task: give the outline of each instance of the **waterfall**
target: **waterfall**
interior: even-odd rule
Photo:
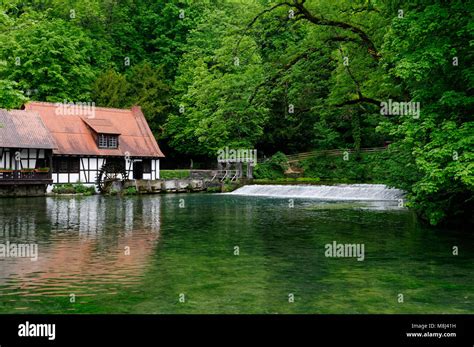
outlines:
[[[247,185],[240,188],[228,194],[236,195],[255,196],[314,199],[327,200],[343,200],[356,201],[360,200],[377,201],[392,201],[404,198],[404,192],[398,189],[390,188],[382,184],[341,184],[339,185]]]

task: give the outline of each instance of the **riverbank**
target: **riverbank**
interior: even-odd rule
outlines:
[[[291,161],[282,153],[277,153],[270,158],[258,164],[254,172],[256,179],[263,180],[261,185],[282,180],[286,183],[290,177],[297,180],[288,182],[291,184],[299,180],[314,184],[321,182],[331,185],[336,183],[355,183],[382,184],[406,191],[406,205],[415,211],[423,220],[432,225],[454,225],[468,228],[474,226],[474,216],[472,212],[474,208],[474,193],[469,179],[453,179],[453,177],[446,177],[447,171],[437,169],[433,171],[433,177],[437,177],[436,180],[426,179],[422,182],[417,162],[412,160],[398,147],[389,146],[386,150],[374,153],[344,153],[340,155],[330,155],[316,154],[310,157],[296,161]],[[464,173],[469,176],[468,170]]]
[[[210,192],[208,193],[228,192],[233,191],[248,181],[233,181],[235,182],[214,180],[207,178],[201,179],[181,178],[179,179],[140,180],[120,180],[112,181],[105,185],[105,190],[102,194],[109,195],[127,195],[156,194],[185,193]],[[74,184],[62,184],[54,185],[53,189],[45,195],[51,196],[60,195],[84,195],[86,196],[98,194],[94,185],[85,185],[81,183]]]

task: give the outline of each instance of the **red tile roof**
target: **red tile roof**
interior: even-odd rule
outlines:
[[[39,102],[30,102],[23,107],[28,110],[37,112],[52,135],[57,145],[57,149],[53,153],[59,155],[111,156],[124,156],[128,154],[132,157],[164,157],[155,139],[139,106],[135,106],[130,109],[120,109],[95,107],[93,115],[65,115],[58,113],[58,105],[53,103]],[[106,149],[98,148],[94,132],[113,134],[119,133],[119,149]]]
[[[93,119],[83,118],[83,121],[97,133],[107,134],[111,134],[120,135],[120,131],[114,127],[110,121],[106,119]]]
[[[50,133],[47,129],[41,118],[36,112],[19,110],[11,110],[9,111],[0,109],[0,147],[7,148],[23,148],[46,149],[52,149],[56,148],[54,140]]]

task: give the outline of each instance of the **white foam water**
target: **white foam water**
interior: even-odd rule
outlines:
[[[255,196],[315,199],[325,200],[370,201],[395,201],[404,198],[404,191],[397,189],[388,187],[382,184],[342,184],[338,185],[250,185],[246,185],[228,194],[234,195]]]

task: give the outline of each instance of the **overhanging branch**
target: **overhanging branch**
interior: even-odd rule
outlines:
[[[312,53],[316,51],[316,49],[314,48],[310,48],[305,51],[299,54],[294,57],[286,64],[275,74],[268,79],[258,85],[254,91],[250,96],[248,99],[249,104],[253,104],[252,103],[257,94],[260,89],[266,85],[272,84],[276,82],[284,72],[290,69],[296,64],[303,59],[305,59]]]
[[[260,17],[280,7],[285,6],[296,9],[295,16],[295,21],[304,19],[316,25],[340,28],[351,32],[359,37],[366,48],[369,55],[377,61],[380,59],[381,55],[376,48],[374,43],[370,38],[368,34],[356,26],[349,23],[333,20],[324,19],[313,14],[304,6],[306,0],[294,0],[292,3],[286,2],[279,3],[258,13],[248,24],[239,38],[234,51],[234,56],[238,52],[238,48],[243,37],[250,29]]]
[[[341,103],[335,105],[335,106],[340,107],[349,105],[353,105],[361,103],[368,103],[380,106],[381,102],[372,98],[367,97],[363,96],[360,96],[356,99],[348,100]]]

